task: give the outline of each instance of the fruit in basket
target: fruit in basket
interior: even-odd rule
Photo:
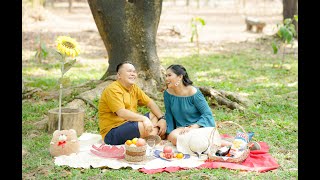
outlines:
[[[136,145],[137,147],[146,145],[146,141],[144,139],[140,138],[139,137],[136,143]]]
[[[137,144],[136,143],[138,140],[138,138],[134,138],[131,140],[133,144]]]
[[[128,140],[124,143],[127,144],[129,147],[132,143],[132,141],[131,140]]]

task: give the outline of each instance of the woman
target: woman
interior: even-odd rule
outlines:
[[[215,123],[212,112],[208,105],[206,100],[200,90],[192,85],[193,83],[189,78],[186,70],[183,66],[179,65],[170,65],[166,71],[166,80],[167,90],[164,91],[164,95],[165,109],[166,111],[165,116],[167,123],[167,129],[166,134],[168,134],[167,139],[173,143],[173,145],[176,145],[177,137],[178,135],[183,134],[195,128],[208,127],[215,127]]]

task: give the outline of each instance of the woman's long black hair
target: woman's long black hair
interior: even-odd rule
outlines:
[[[172,73],[175,73],[177,76],[182,75],[183,77],[182,81],[185,86],[191,85],[194,83],[189,79],[188,74],[186,70],[182,65],[174,64],[172,65],[170,65],[167,69],[167,70],[170,69],[174,72]]]

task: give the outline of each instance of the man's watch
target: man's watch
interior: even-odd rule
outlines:
[[[166,120],[165,117],[166,116],[162,116],[158,118],[158,121],[162,119]]]

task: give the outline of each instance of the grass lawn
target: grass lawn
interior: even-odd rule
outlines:
[[[43,119],[49,109],[58,107],[58,100],[42,100],[40,96],[35,96],[22,102],[22,148],[27,152],[22,161],[22,167],[23,179],[154,179],[298,179],[298,58],[294,53],[286,54],[283,63],[281,53],[277,55],[272,54],[271,42],[269,38],[256,41],[232,45],[234,50],[202,56],[174,57],[168,57],[160,58],[162,64],[165,68],[172,64],[181,64],[186,67],[189,75],[195,86],[209,86],[219,90],[246,93],[253,104],[243,112],[220,107],[212,109],[216,122],[231,120],[243,126],[246,130],[255,132],[253,140],[267,142],[270,147],[270,153],[280,165],[278,169],[264,173],[250,172],[244,172],[235,170],[221,169],[186,170],[173,173],[160,173],[148,175],[129,168],[117,170],[105,168],[87,169],[77,169],[64,166],[54,166],[54,160],[50,155],[48,149],[52,134],[36,129],[34,123]],[[53,90],[56,86],[56,81],[59,75],[59,65],[54,63],[44,64],[37,64],[33,62],[23,64],[22,74],[27,86],[40,88],[44,91]],[[98,80],[104,73],[107,68],[107,64],[76,63],[65,76],[70,77],[73,86],[92,80]],[[98,133],[97,111],[88,106],[86,111],[85,128],[86,132]]]

